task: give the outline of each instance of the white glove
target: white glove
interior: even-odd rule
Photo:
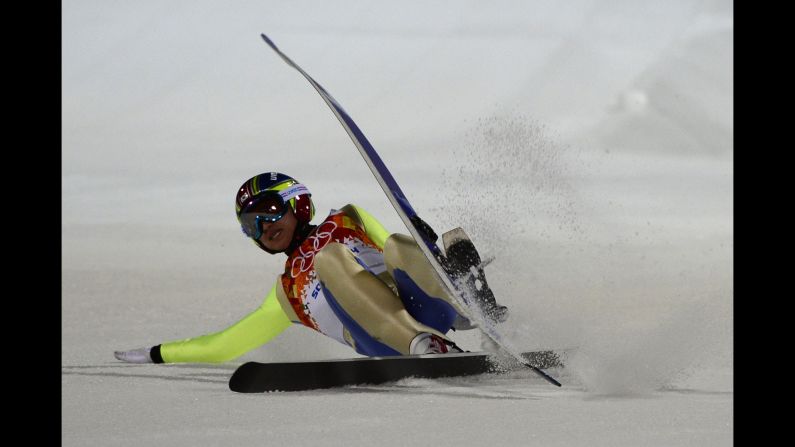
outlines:
[[[150,348],[140,348],[127,351],[115,351],[114,354],[117,359],[125,362],[134,363],[154,363],[150,355]]]

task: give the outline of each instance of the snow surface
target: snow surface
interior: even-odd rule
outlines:
[[[731,1],[635,1],[283,2],[261,1],[218,2],[213,1],[125,2],[75,1],[63,3],[62,130],[62,439],[65,446],[362,445],[724,446],[733,444],[733,11]],[[242,236],[233,213],[233,194],[245,178],[274,169],[298,177],[312,189],[320,216],[351,201],[369,210],[394,232],[406,232],[343,130],[311,87],[259,39],[263,31],[342,103],[372,142],[422,217],[439,231],[464,226],[486,257],[496,257],[487,271],[498,298],[513,309],[504,334],[519,348],[578,347],[565,369],[549,371],[565,385],[559,390],[525,370],[506,375],[432,381],[411,379],[395,384],[313,392],[242,395],[227,391],[227,378],[242,361],[330,359],[355,356],[348,348],[304,328],[294,326],[272,342],[224,365],[131,365],[115,361],[113,352],[219,331],[258,306],[280,270],[284,258],[267,256]],[[452,334],[459,345],[478,350],[480,337],[472,331]]]

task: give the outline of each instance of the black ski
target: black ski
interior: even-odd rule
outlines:
[[[300,391],[341,387],[353,385],[381,384],[411,377],[420,378],[436,378],[468,376],[487,373],[507,372],[511,368],[495,364],[493,354],[479,352],[472,353],[439,354],[385,357],[366,357],[340,360],[272,363],[248,362],[238,367],[230,379],[229,386],[232,391],[243,393],[256,393],[272,391]],[[525,360],[541,368],[562,367],[563,352],[549,351],[537,351],[522,353]]]

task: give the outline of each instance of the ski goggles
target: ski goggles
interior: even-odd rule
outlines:
[[[281,191],[277,191],[269,190],[256,195],[247,201],[243,207],[239,217],[243,232],[249,237],[253,239],[259,239],[262,235],[262,224],[277,222],[287,213],[289,201],[302,194],[309,194],[309,190],[302,184],[296,183]]]

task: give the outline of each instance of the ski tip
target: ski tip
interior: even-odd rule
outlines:
[[[261,33],[261,36],[265,42],[269,45],[274,48],[276,48],[276,47],[272,40],[267,36],[263,33]]]
[[[237,368],[229,379],[228,386],[231,391],[242,393],[252,392],[256,391],[251,384],[252,381],[250,376],[256,368],[255,362],[251,361],[245,363]]]

